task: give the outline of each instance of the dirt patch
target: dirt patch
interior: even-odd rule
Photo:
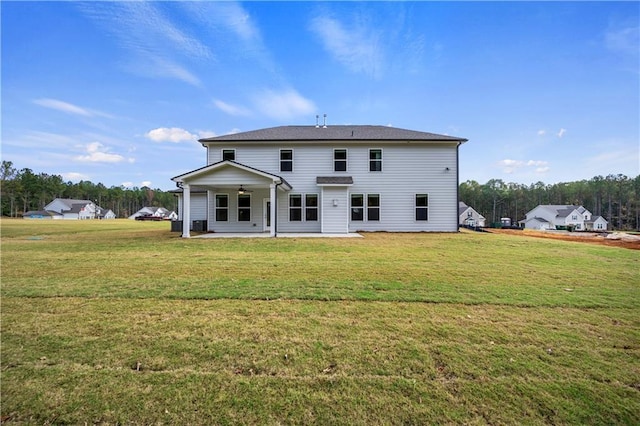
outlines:
[[[496,233],[534,237],[586,243],[625,248],[635,250],[640,250],[640,236],[636,235],[616,232],[607,234],[583,232],[551,231],[520,230],[508,229],[490,229],[489,232]]]

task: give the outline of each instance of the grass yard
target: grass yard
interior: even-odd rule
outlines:
[[[181,239],[166,223],[127,221],[35,221],[1,220],[1,417],[9,424],[640,424],[640,251],[520,236],[462,232],[458,234],[407,234],[367,233],[362,239]]]

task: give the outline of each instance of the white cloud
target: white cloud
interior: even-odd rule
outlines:
[[[123,156],[118,154],[108,153],[110,149],[99,142],[91,142],[83,147],[86,152],[86,155],[81,155],[74,157],[74,161],[95,163],[96,162],[113,163],[123,162],[128,160]],[[133,162],[134,158],[129,158],[128,161]]]
[[[312,19],[310,26],[311,31],[319,37],[326,51],[352,72],[365,74],[378,79],[381,75],[384,56],[381,46],[380,36],[374,28],[365,25],[362,20],[356,20],[356,24],[349,28],[344,24],[336,19],[326,16],[319,16]]]
[[[198,139],[210,138],[213,137],[217,136],[215,132],[206,130],[204,131],[198,131]]]
[[[215,99],[213,102],[216,107],[222,111],[230,115],[235,116],[247,116],[251,115],[251,111],[244,107],[230,104],[225,102],[221,100]]]
[[[123,182],[122,181],[121,186],[126,188],[130,188],[134,186],[133,182],[129,181],[125,181],[127,182]]]
[[[152,183],[151,181],[142,181],[141,183],[141,187],[150,187]]]
[[[609,49],[613,51],[637,56],[640,49],[640,27],[636,25],[637,26],[629,26],[621,27],[617,26],[613,29],[605,33],[605,46]]]
[[[156,142],[170,142],[177,143],[185,141],[193,141],[198,139],[198,136],[189,132],[185,129],[173,127],[171,128],[162,127],[151,130],[145,134],[145,137],[152,140]]]
[[[508,174],[512,174],[524,168],[531,167],[535,167],[535,171],[538,173],[543,173],[549,170],[548,163],[547,161],[539,160],[528,160],[528,161],[508,159],[504,159],[497,162],[498,166],[502,168],[503,172]]]
[[[174,78],[195,86],[200,86],[202,82],[198,78],[177,62],[178,57],[194,60],[210,59],[212,55],[208,47],[197,39],[176,26],[169,18],[162,13],[162,7],[159,2],[88,2],[77,4],[81,10],[111,32],[124,50],[131,55],[125,68],[130,71],[143,76],[155,77]]]
[[[69,172],[65,173],[62,173],[61,175],[65,181],[77,182],[79,181],[86,180],[90,180],[88,175],[76,172]]]
[[[88,110],[72,104],[62,101],[54,99],[45,98],[39,99],[32,101],[36,104],[48,108],[56,110],[67,113],[85,116],[92,116],[93,114]]]
[[[558,139],[559,138],[562,138],[565,134],[567,131],[566,129],[562,128],[561,128],[557,134]]]
[[[296,91],[292,89],[288,89],[281,92],[277,92],[272,90],[265,90],[254,98],[254,102],[258,110],[268,117],[280,120],[290,120],[296,117],[311,114],[316,111],[316,106],[312,101],[305,98]]]
[[[546,130],[542,129],[540,129],[539,131],[538,129],[537,135],[540,136],[544,136],[546,134]]]

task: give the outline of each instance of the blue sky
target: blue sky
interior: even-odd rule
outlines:
[[[522,183],[571,181],[618,173],[634,176],[640,174],[640,2],[627,2],[63,2],[2,2],[2,159],[12,161],[17,168],[62,175],[66,181],[88,180],[102,184],[173,189],[172,177],[205,165],[205,152],[197,138],[289,124],[315,124],[315,116],[327,114],[327,124],[377,124],[469,138],[460,150],[460,180],[486,181],[493,178]]]

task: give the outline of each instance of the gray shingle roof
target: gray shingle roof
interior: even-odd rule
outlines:
[[[315,178],[318,185],[349,185],[353,184],[353,178],[350,176],[319,176]]]
[[[262,129],[215,137],[200,139],[200,143],[215,142],[257,142],[280,141],[408,141],[456,142],[463,143],[468,139],[450,136],[378,125],[332,125],[327,127],[319,126],[282,126]]]

